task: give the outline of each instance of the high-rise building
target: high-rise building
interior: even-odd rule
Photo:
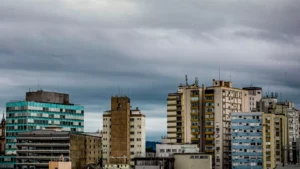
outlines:
[[[205,152],[212,154],[213,158],[213,162],[215,169],[227,169],[231,168],[231,129],[230,125],[231,121],[230,114],[232,112],[245,112],[249,110],[249,102],[248,91],[237,88],[232,88],[232,82],[224,81],[213,80],[213,86],[205,88],[204,101],[204,112],[205,116],[204,123],[204,127],[205,135],[204,140],[205,148]]]
[[[249,111],[249,101],[248,90],[233,88],[231,82],[219,80],[213,80],[213,85],[209,87],[204,86],[200,87],[198,85],[198,79],[196,79],[194,84],[189,85],[186,77],[186,84],[178,86],[178,91],[175,93],[169,93],[167,101],[168,133],[168,143],[187,143],[198,144],[201,151],[209,153],[213,156],[213,164],[216,169],[226,169],[231,167],[231,153],[230,148],[231,144],[230,131],[230,112],[236,112]]]
[[[263,112],[274,114],[278,116],[281,115],[281,117],[286,117],[288,121],[285,125],[284,127],[288,130],[288,134],[284,137],[287,137],[288,141],[288,144],[283,148],[285,148],[287,153],[288,153],[287,162],[294,163],[298,162],[297,161],[297,152],[295,149],[296,139],[300,137],[300,132],[299,134],[300,128],[300,124],[299,119],[300,115],[298,110],[294,107],[294,103],[292,102],[278,102],[277,98],[269,97],[265,97],[259,102],[258,107],[259,111],[265,111]]]
[[[288,143],[287,137],[288,131],[286,127],[287,119],[285,116],[272,114],[268,113],[258,112],[243,112],[239,113],[231,113],[232,122],[231,120],[232,130],[232,168],[235,169],[243,168],[268,169],[272,169],[287,162],[287,152],[285,148]]]
[[[255,169],[263,169],[263,112],[242,112],[236,113],[231,113],[231,123],[232,141],[231,145],[232,151],[232,169],[248,168]]]
[[[257,105],[256,107],[257,102],[259,102],[262,98],[262,88],[260,87],[244,87],[243,90],[247,90],[249,92],[248,96],[249,98],[249,108],[250,110],[248,111],[256,112]]]
[[[103,151],[103,163],[105,169],[112,168],[129,168],[134,165],[133,158],[140,155],[145,154],[146,145],[145,126],[145,115],[137,108],[131,111],[130,100],[128,97],[119,96],[115,96],[111,98],[111,110],[107,111],[103,114],[103,145],[102,143]]]
[[[200,141],[202,132],[201,126],[202,120],[202,110],[203,104],[202,106],[203,90],[198,85],[197,78],[194,84],[190,85],[186,81],[186,84],[178,86],[178,91],[175,93],[169,93],[167,101],[167,125],[168,139],[168,143],[196,144],[200,146],[202,145]]]
[[[63,130],[75,132],[83,132],[84,126],[84,107],[82,106],[73,104],[69,102],[69,95],[60,93],[51,92],[47,92],[42,90],[39,90],[35,92],[26,92],[26,101],[11,101],[6,104],[6,154],[16,154],[16,139],[17,133],[34,130],[43,129],[48,126],[54,125],[62,127]]]
[[[65,161],[70,161],[72,164],[72,169],[82,169],[85,165],[93,163],[97,164],[101,158],[101,144],[102,140],[101,136],[87,135],[84,133],[75,133],[68,131],[61,131],[61,129],[54,129],[48,128],[45,130],[40,130],[18,133],[17,138],[17,169],[29,169],[33,168],[40,169],[49,169],[49,161],[59,161],[63,157]]]

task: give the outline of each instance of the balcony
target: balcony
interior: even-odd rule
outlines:
[[[206,153],[213,153],[215,151],[213,150],[205,150]]]
[[[205,134],[209,135],[213,135],[215,133],[213,132],[205,132]]]
[[[213,138],[205,138],[206,141],[213,141],[215,139]]]
[[[16,143],[16,146],[27,146],[42,147],[66,147],[68,146],[69,148],[70,144],[68,143]]]
[[[48,163],[17,163],[18,166],[47,166],[50,164]]]
[[[71,152],[67,149],[68,150],[17,150],[17,153],[67,153]]]
[[[60,159],[60,155],[58,156],[48,156],[44,155],[46,156],[16,156],[17,159],[45,159],[54,160],[52,161]],[[70,157],[68,156],[64,156],[64,158],[66,161],[70,160]]]

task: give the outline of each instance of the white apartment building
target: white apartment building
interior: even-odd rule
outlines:
[[[244,87],[243,90],[247,90],[249,94],[248,93],[249,101],[249,111],[254,112],[258,111],[257,110],[256,108],[257,108],[256,104],[262,99],[262,88],[260,87]]]
[[[176,153],[199,153],[199,149],[197,144],[157,144],[156,147],[156,157],[174,157],[172,156]]]
[[[231,152],[230,148],[231,144],[231,125],[230,127],[231,119],[231,112],[244,112],[249,110],[249,100],[248,91],[232,87],[232,82],[222,81],[213,80],[213,86],[205,88],[204,102],[205,106],[204,108],[205,118],[205,153],[208,153],[214,155],[213,162],[215,169],[229,169],[231,166]]]
[[[102,144],[103,156],[103,161],[104,169],[113,168],[123,168],[121,169],[129,168],[134,166],[133,158],[140,155],[145,154],[146,148],[146,138],[145,119],[145,115],[137,108],[129,111],[128,116],[129,117],[123,116],[118,117],[118,114],[112,116],[111,111],[105,112],[103,116],[103,140]],[[117,136],[123,133],[129,133],[123,137]],[[113,137],[116,142],[116,145],[112,145]],[[117,125],[120,123],[124,126],[113,126],[114,124]],[[112,152],[118,155],[114,156]],[[116,121],[116,123],[112,123],[112,121]],[[116,128],[113,131],[112,128]]]

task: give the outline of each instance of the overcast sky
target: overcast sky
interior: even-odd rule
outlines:
[[[110,108],[110,96],[118,93],[118,86],[123,89],[123,93],[129,95],[133,107],[138,107],[147,115],[147,140],[160,140],[160,136],[166,134],[166,100],[168,92],[175,92],[179,84],[184,82],[184,75],[188,74],[190,83],[198,76],[200,84],[211,85],[213,77],[218,79],[218,70],[221,69],[221,79],[230,80],[230,74],[234,87],[243,87],[251,84],[263,87],[264,93],[268,91],[283,93],[283,99],[293,100],[300,109],[300,81],[299,77],[300,65],[300,0],[294,0],[25,0],[1,0],[0,11],[0,109],[4,111],[6,102],[12,100],[23,100],[28,89],[36,90],[38,86],[45,90],[65,92],[70,94],[71,101],[85,106],[85,131],[95,131],[102,128],[102,112]]]

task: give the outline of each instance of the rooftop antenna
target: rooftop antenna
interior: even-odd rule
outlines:
[[[198,86],[198,81],[199,83],[198,78],[199,77],[196,77],[195,80],[195,85]]]
[[[221,77],[220,69],[219,67],[219,82],[220,80],[220,75]]]
[[[284,72],[284,83],[286,83],[287,79],[287,72]],[[285,98],[285,100],[288,100],[288,96],[287,89],[285,89],[285,95],[286,93]],[[283,100],[284,102],[284,99]]]
[[[188,87],[188,76],[186,74],[185,77],[186,84]]]
[[[120,86],[118,84],[118,92],[117,96],[121,95],[120,94]]]
[[[231,81],[231,73],[230,75],[230,83]]]

